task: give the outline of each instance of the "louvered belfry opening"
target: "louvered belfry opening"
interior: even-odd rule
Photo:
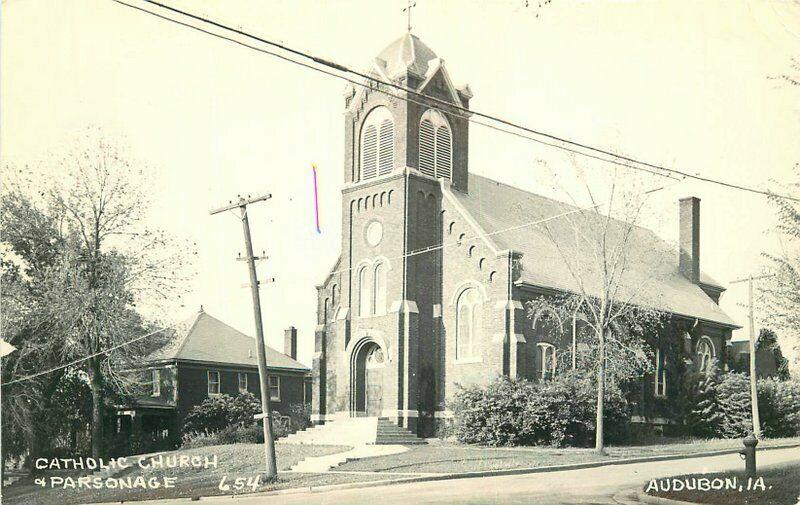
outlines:
[[[367,125],[364,131],[362,139],[362,179],[370,179],[377,176],[378,154],[378,137],[376,125]]]
[[[378,167],[379,176],[387,174],[392,171],[393,165],[394,133],[394,127],[393,122],[389,119],[384,119],[380,125]]]
[[[448,122],[440,112],[433,110],[428,110],[423,115],[420,123],[419,136],[419,170],[424,174],[432,177],[452,179],[452,135]]]
[[[367,180],[390,173],[394,165],[394,123],[389,110],[384,107],[377,107],[370,112],[363,124],[361,138],[361,180]]]

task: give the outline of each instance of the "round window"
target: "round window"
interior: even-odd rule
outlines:
[[[378,245],[382,239],[383,229],[381,223],[377,221],[373,221],[367,226],[366,233],[366,239],[368,244],[373,247]]]

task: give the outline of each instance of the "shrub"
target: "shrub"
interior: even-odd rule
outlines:
[[[477,386],[462,388],[457,392],[453,406],[454,418],[451,429],[454,436],[461,442],[497,446],[530,445],[580,446],[589,445],[593,440],[595,424],[596,392],[594,382],[589,374],[577,372],[569,372],[550,381],[536,383],[524,380],[513,381],[507,378],[500,378],[485,387]],[[621,440],[628,417],[627,403],[619,390],[612,385],[608,385],[604,412],[608,440]]]
[[[291,420],[290,430],[294,432],[308,428],[311,424],[310,415],[311,417],[311,405],[308,403],[294,403],[289,406],[289,416]]]
[[[740,373],[729,373],[722,376],[717,387],[717,396],[720,409],[720,418],[717,430],[718,435],[727,438],[745,437],[752,430],[749,377]]]
[[[246,426],[255,423],[254,415],[261,411],[260,403],[251,393],[244,393],[234,397],[227,395],[222,395],[206,399],[203,403],[194,407],[186,416],[183,429],[183,433],[214,433],[222,430],[230,426]]]
[[[697,386],[694,391],[693,409],[689,417],[689,426],[693,435],[732,438],[743,437],[752,431],[750,391],[750,378],[746,374],[733,372],[718,376],[713,374],[700,378]],[[759,403],[759,411],[763,434],[767,437],[787,437],[800,435],[800,381],[794,380],[784,381],[772,378],[758,380],[757,386]]]
[[[790,437],[800,435],[800,380],[789,380],[783,381],[772,378],[758,380],[759,411],[764,435],[768,437]]]
[[[235,424],[214,432],[188,432],[183,435],[182,440],[182,447],[186,449],[216,445],[226,445],[240,443],[264,443],[263,428],[260,421],[247,425]],[[273,422],[273,435],[275,439],[288,435],[288,431],[282,423],[277,422]],[[278,419],[280,415],[278,412],[273,412],[273,419]]]

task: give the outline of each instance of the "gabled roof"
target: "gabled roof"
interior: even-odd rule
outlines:
[[[189,320],[172,330],[172,337],[166,345],[145,358],[146,362],[175,360],[184,361],[210,362],[224,364],[257,366],[256,340],[213,317],[201,310]],[[294,370],[304,372],[310,371],[307,367],[286,355],[266,345],[267,361],[268,369]]]
[[[487,241],[498,249],[522,253],[520,284],[572,292],[581,291],[568,265],[579,265],[581,272],[578,276],[583,282],[587,293],[597,295],[602,289],[601,278],[594,261],[579,261],[580,256],[589,257],[590,251],[582,251],[570,218],[557,218],[540,225],[525,226],[531,221],[547,218],[576,210],[574,206],[531,193],[473,174],[469,174],[469,194],[449,190],[463,209],[488,236]],[[702,289],[678,272],[678,251],[649,230],[634,225],[627,243],[631,249],[626,255],[628,263],[625,275],[619,283],[620,289],[618,298],[672,313],[715,323],[728,327],[739,327]],[[612,219],[607,231],[612,235],[622,233],[626,225],[622,222]],[[581,225],[581,233],[601,232],[601,225],[585,231]],[[700,281],[714,283],[709,277],[703,275]]]

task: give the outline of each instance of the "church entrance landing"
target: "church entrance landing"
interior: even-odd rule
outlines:
[[[356,349],[354,358],[355,372],[351,395],[354,416],[378,417],[382,415],[383,405],[382,401],[383,393],[383,372],[385,368],[385,356],[383,351],[374,341],[368,341]]]

